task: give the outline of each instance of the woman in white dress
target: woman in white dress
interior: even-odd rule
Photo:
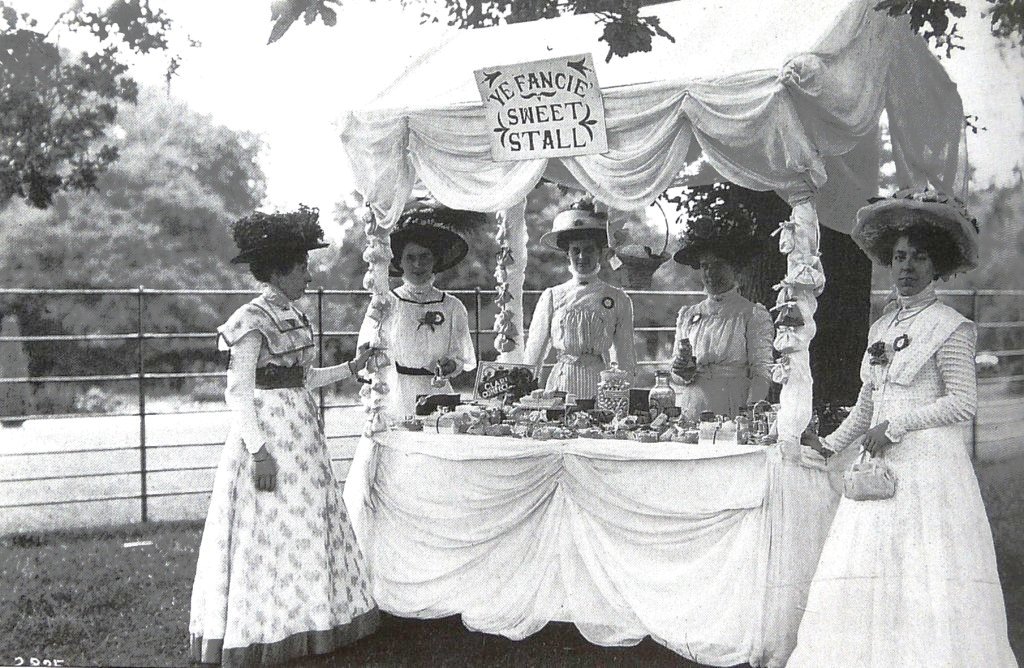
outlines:
[[[393,257],[390,274],[402,277],[402,283],[390,291],[388,313],[382,324],[367,314],[360,329],[359,343],[376,343],[376,327],[388,327],[391,363],[384,369],[384,379],[390,389],[386,414],[391,421],[400,421],[414,414],[418,396],[453,393],[450,377],[476,368],[476,357],[466,309],[462,302],[434,285],[435,274],[458,265],[468,252],[468,243],[454,230],[484,223],[483,214],[450,209],[429,201],[416,201],[407,207],[390,236]]]
[[[698,271],[707,295],[703,301],[680,309],[677,317],[671,380],[684,415],[693,420],[703,411],[714,411],[717,415],[736,416],[742,406],[749,406],[767,398],[771,380],[773,325],[766,307],[742,296],[737,286],[737,269],[750,261],[758,249],[755,236],[737,222],[731,225],[699,219],[691,222],[683,240],[683,245],[674,256],[675,261]]]
[[[366,568],[333,474],[313,389],[349,378],[364,366],[370,350],[364,349],[349,363],[320,368],[311,367],[315,358],[313,333],[307,316],[295,305],[310,281],[306,251],[324,247],[315,209],[302,208],[297,212],[277,214],[256,213],[233,224],[233,235],[242,253],[232,262],[248,263],[254,276],[266,285],[260,295],[237,310],[218,330],[220,350],[230,351],[226,396],[232,424],[217,470],[197,562],[190,615],[191,657],[194,662],[241,666],[274,665],[299,657],[328,653],[376,630],[379,614],[370,594]]]
[[[917,666],[1009,667],[1017,665],[1008,641],[1006,616],[989,525],[970,458],[970,423],[976,411],[975,324],[936,299],[933,280],[975,267],[977,258],[977,226],[960,203],[934,191],[909,190],[860,209],[852,237],[876,262],[890,267],[897,295],[870,329],[870,345],[861,364],[862,387],[854,410],[835,432],[822,440],[808,433],[803,441],[827,457],[855,443],[881,460],[896,474],[895,495],[885,500],[841,500],[813,579],[790,666],[910,667]]]
[[[590,203],[579,203],[555,217],[552,230],[542,236],[541,242],[566,254],[572,278],[564,283],[544,290],[533,313],[523,361],[535,367],[538,375],[550,348],[556,351],[556,362],[546,382],[546,389],[566,391],[581,399],[592,399],[596,396],[600,372],[608,366],[610,350],[614,349],[616,362],[620,368],[632,374],[636,366],[632,303],[626,292],[599,279],[602,253],[607,246],[606,216],[595,212]]]

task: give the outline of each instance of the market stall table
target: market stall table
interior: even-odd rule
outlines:
[[[685,657],[709,665],[783,665],[794,645],[804,597],[838,498],[823,469],[783,459],[779,447],[666,443],[580,439],[540,441],[528,439],[391,431],[362,439],[346,487],[345,498],[370,563],[375,598],[382,610],[404,617],[433,618],[459,614],[468,628],[521,640],[551,621],[573,622],[589,641],[604,645],[633,645],[648,635]]]

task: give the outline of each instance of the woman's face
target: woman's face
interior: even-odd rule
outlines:
[[[699,262],[699,268],[700,276],[706,291],[710,294],[719,294],[730,290],[736,283],[735,269],[727,262],[713,253],[707,252],[700,255]]]
[[[895,243],[892,253],[891,273],[894,284],[900,296],[913,296],[925,289],[935,279],[935,265],[926,250],[913,246],[906,236],[901,236]]]
[[[601,249],[597,242],[592,239],[580,239],[569,242],[566,252],[570,266],[576,274],[588,275],[593,273],[598,270],[600,265]]]
[[[407,242],[403,249],[399,264],[402,270],[405,279],[415,284],[422,284],[432,279],[435,262],[434,253],[428,248],[414,242]]]
[[[275,274],[270,282],[276,287],[283,292],[288,299],[293,301],[302,297],[308,284],[312,282],[312,278],[308,268],[308,259],[304,259],[294,266],[291,271],[285,274]]]

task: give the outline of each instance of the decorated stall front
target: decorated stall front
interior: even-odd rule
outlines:
[[[581,189],[616,211],[642,211],[671,185],[729,181],[754,190],[773,190],[790,203],[793,215],[778,228],[779,251],[787,255],[787,274],[779,277],[778,302],[801,317],[776,331],[781,399],[775,445],[644,443],[549,431],[541,439],[499,431],[460,435],[439,423],[421,432],[396,430],[381,417],[388,387],[379,374],[363,389],[369,417],[344,493],[371,564],[375,598],[383,609],[402,616],[433,617],[459,613],[470,628],[522,638],[552,620],[572,621],[593,643],[631,645],[649,635],[687,658],[708,664],[782,665],[793,648],[801,607],[837,498],[825,469],[803,455],[798,439],[811,418],[812,390],[808,352],[825,275],[818,256],[819,224],[847,233],[856,210],[878,191],[880,117],[886,112],[900,186],[931,184],[951,193],[963,193],[963,111],[956,87],[909,23],[874,10],[875,0],[837,2],[811,12],[801,0],[738,0],[727,3],[674,2],[650,8],[675,41],[659,40],[652,52],[604,62],[599,25],[587,14],[450,34],[422,54],[371,102],[346,114],[342,137],[360,191],[368,206],[365,287],[374,293],[369,312],[378,324],[376,345],[387,351],[389,235],[418,182],[447,207],[497,214],[499,308],[494,345],[504,363],[522,362],[524,335],[522,288],[526,265],[525,197],[543,178]]]

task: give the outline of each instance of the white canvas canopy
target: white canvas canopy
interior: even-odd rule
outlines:
[[[397,218],[417,177],[445,205],[483,211],[501,211],[521,201],[542,176],[577,183],[614,208],[630,210],[646,207],[687,166],[702,158],[706,165],[695,182],[729,181],[757,190],[773,189],[788,198],[825,189],[829,201],[855,191],[857,204],[875,193],[878,171],[875,134],[883,108],[888,114],[900,185],[930,182],[958,195],[962,191],[962,106],[954,85],[922,39],[911,32],[908,23],[873,10],[872,0],[810,5],[798,0],[684,0],[650,8],[676,42],[656,37],[653,50],[603,62],[608,44],[599,41],[602,28],[592,15],[577,15],[488,29],[453,31],[424,53],[361,109],[347,113],[342,134],[358,186],[386,227]],[[610,151],[605,155],[506,163],[491,162],[488,149],[489,136],[473,75],[474,69],[586,52],[593,53],[607,111]],[[843,232],[850,227],[850,207],[820,207],[822,223]]]
[[[358,188],[377,217],[369,232],[386,233],[398,218],[418,179],[445,205],[503,215],[516,266],[509,269],[511,288],[520,305],[525,255],[524,200],[542,177],[580,186],[614,209],[642,210],[683,174],[692,184],[727,180],[754,190],[775,190],[794,207],[792,218],[781,226],[780,250],[788,256],[788,270],[780,285],[779,300],[797,304],[807,324],[776,338],[789,378],[782,388],[779,433],[784,452],[799,454],[798,440],[811,415],[811,382],[807,348],[815,332],[814,315],[825,277],[818,257],[818,223],[848,232],[855,211],[877,192],[879,177],[879,120],[885,110],[900,186],[930,185],[960,196],[965,185],[963,108],[956,87],[924,41],[902,20],[874,10],[875,0],[809,4],[803,0],[683,0],[649,8],[676,42],[656,38],[653,51],[604,62],[607,45],[599,40],[602,28],[590,14],[477,30],[454,31],[427,50],[362,108],[345,114],[342,137]],[[473,77],[474,69],[581,53],[593,53],[606,111],[609,150],[606,154],[494,163],[489,150],[490,135]],[[386,262],[366,256],[372,263],[364,285],[379,292],[386,290]],[[522,332],[522,312],[514,311],[517,331]],[[518,350],[504,357],[515,362]]]

